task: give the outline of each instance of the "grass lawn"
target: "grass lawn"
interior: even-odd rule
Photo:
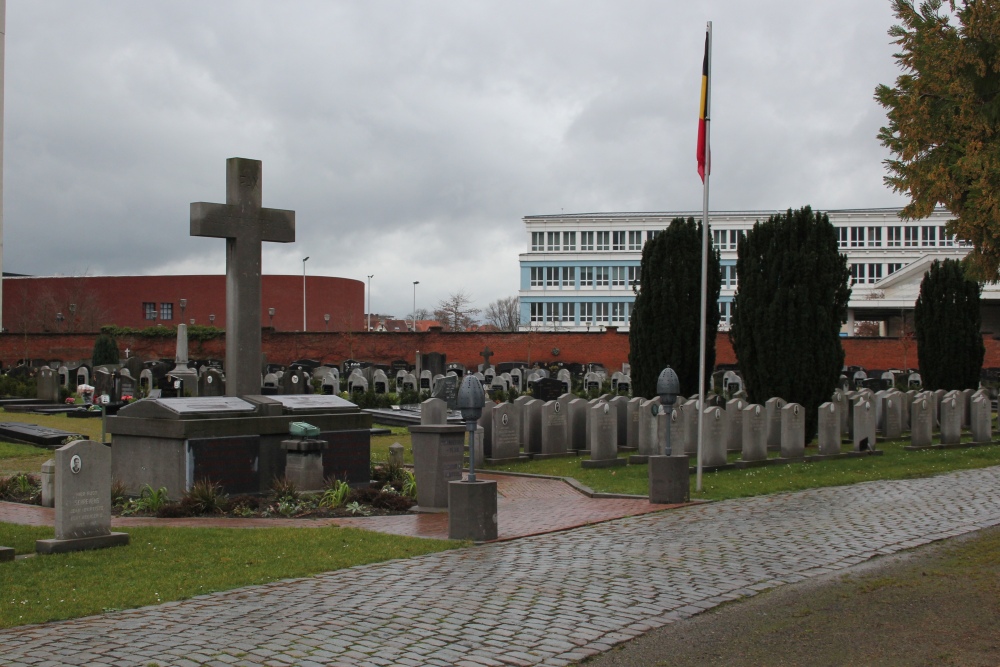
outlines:
[[[316,528],[219,529],[199,528],[128,528],[132,540],[128,547],[27,558],[0,564],[0,628],[77,617],[189,598],[197,595],[383,561],[415,556],[463,546],[467,543],[401,537],[348,528],[324,527]],[[14,546],[18,553],[33,552],[35,539],[53,537],[53,529],[0,523],[0,545]]]

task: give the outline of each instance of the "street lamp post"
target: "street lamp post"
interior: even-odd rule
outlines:
[[[187,304],[187,299],[181,299],[179,300],[179,304],[181,311],[181,318],[179,319],[183,320],[184,318],[186,308]]]
[[[276,312],[274,307],[270,307],[268,310],[269,319],[270,323],[270,328],[274,329],[273,322],[273,318]]]
[[[306,263],[311,257],[307,256],[302,260],[303,264],[303,332],[307,331],[307,324],[306,317],[307,313],[306,308]]]
[[[415,322],[416,318],[416,312],[415,303],[416,299],[415,297],[416,291],[416,287],[419,283],[419,281],[413,281],[413,308],[412,312],[413,322],[413,331],[416,332],[416,326]]]
[[[326,331],[328,332],[329,328],[330,314],[326,313],[323,317],[325,324]]]
[[[367,319],[367,329],[370,333],[371,329],[370,323],[371,321],[371,279],[373,276],[373,274],[367,276],[368,280],[368,296]]]

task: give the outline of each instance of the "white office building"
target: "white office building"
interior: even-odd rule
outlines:
[[[520,299],[521,329],[583,331],[615,326],[626,330],[639,281],[642,246],[678,217],[701,219],[701,212],[667,212],[659,213],[609,213],[525,216],[528,250],[519,256],[521,270]],[[866,322],[860,330],[892,337],[912,330],[912,312],[922,278],[935,259],[962,258],[970,249],[945,233],[945,226],[952,216],[942,208],[926,219],[905,221],[899,218],[899,208],[824,210],[837,230],[840,247],[850,263],[852,288],[846,333],[853,336],[858,322]],[[722,288],[719,300],[721,331],[729,328],[732,303],[739,282],[736,267],[738,238],[757,223],[780,211],[744,211],[736,212],[711,212],[709,218],[714,246],[721,252]],[[1000,331],[1000,286],[986,285],[983,292],[983,330]]]

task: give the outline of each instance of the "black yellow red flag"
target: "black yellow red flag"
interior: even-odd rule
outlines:
[[[710,172],[710,150],[706,140],[706,128],[708,108],[709,73],[709,50],[710,46],[709,35],[706,31],[700,104],[700,113],[698,127],[697,154],[698,173],[704,183],[706,174]]]

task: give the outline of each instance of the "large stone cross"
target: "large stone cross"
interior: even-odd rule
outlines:
[[[261,275],[262,241],[287,243],[295,241],[294,211],[262,208],[261,161],[230,157],[227,161],[226,204],[195,202],[190,205],[190,235],[226,238],[226,395],[233,396],[260,394],[261,389]]]

